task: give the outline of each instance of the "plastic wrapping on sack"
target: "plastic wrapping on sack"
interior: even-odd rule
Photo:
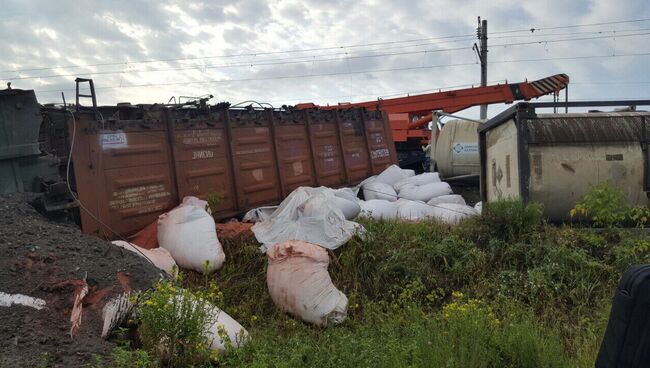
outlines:
[[[245,222],[258,222],[263,221],[269,218],[278,207],[279,206],[267,206],[263,207],[259,207],[249,211],[243,216],[242,221]]]
[[[325,249],[316,245],[300,241],[288,241],[275,245],[268,253],[267,284],[271,298],[278,308],[295,316],[306,322],[321,326],[340,324],[347,316],[348,298],[333,285],[328,271],[329,257]]]
[[[404,185],[413,185],[418,186],[433,183],[441,182],[438,172],[427,172],[421,174],[406,178],[399,181],[394,184],[394,189],[398,192]]]
[[[352,189],[348,188],[343,188],[339,189],[334,189],[333,192],[335,196],[335,203],[342,211],[346,219],[351,220],[357,217],[360,211],[360,207],[356,195]],[[263,221],[269,219],[278,206],[266,206],[253,209],[247,212],[242,219],[243,222],[252,222],[254,223]]]
[[[112,242],[112,244],[124,249],[131,251],[141,257],[145,257],[151,261],[156,267],[170,275],[172,275],[177,265],[169,251],[163,248],[159,248],[147,249],[140,247],[135,244],[119,240],[117,240]]]
[[[375,178],[374,182],[384,183],[392,186],[397,182],[408,177],[408,172],[400,168],[396,165],[392,165],[387,168]]]
[[[483,204],[482,206],[482,201],[480,201],[475,204],[474,209],[476,210],[478,214],[482,214],[482,210]]]
[[[363,185],[363,189],[364,199],[367,200],[379,199],[389,201],[397,201],[397,194],[391,185],[375,181]]]
[[[200,200],[186,197],[180,206],[160,216],[158,222],[158,241],[161,247],[167,249],[173,258],[180,267],[201,272],[205,271],[212,272],[220,268],[225,260],[225,255],[217,237],[215,223],[211,215],[206,212],[205,207],[201,205]],[[205,267],[206,260],[209,264]]]
[[[463,205],[467,205],[465,200],[461,195],[455,194],[450,194],[448,195],[444,195],[432,198],[432,199],[427,202],[427,204],[431,205],[435,205],[443,203],[454,203]]]
[[[433,198],[438,197],[444,195],[452,194],[452,190],[448,183],[444,182],[439,182],[435,183],[431,183],[423,185],[417,186],[409,184],[406,185],[401,188],[398,194],[399,198],[421,201],[426,202]]]
[[[390,201],[375,199],[372,200],[362,201],[360,202],[361,208],[360,217],[365,217],[377,220],[395,220],[397,217],[398,201]]]
[[[365,229],[359,224],[346,220],[345,216],[337,205],[333,189],[323,187],[316,188],[306,187],[299,187],[292,192],[280,205],[270,218],[264,221],[256,223],[252,228],[256,238],[262,245],[261,250],[266,251],[274,245],[289,240],[301,240],[322,246],[329,249],[335,249],[347,242],[356,233]]]

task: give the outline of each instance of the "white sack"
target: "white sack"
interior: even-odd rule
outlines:
[[[406,178],[412,177],[415,176],[415,171],[411,169],[402,169],[403,174],[407,177]]]
[[[466,205],[466,202],[462,196],[457,194],[450,194],[448,195],[444,195],[432,198],[432,199],[427,202],[427,204],[431,205],[435,205],[443,203],[454,203],[464,205]]]
[[[408,177],[408,173],[406,173],[400,168],[396,165],[391,165],[378,175],[374,181],[390,185],[391,186],[397,182]]]
[[[211,317],[212,321],[209,325],[203,326],[203,335],[211,341],[211,349],[216,350],[222,353],[226,352],[228,343],[235,348],[243,346],[248,340],[249,334],[247,330],[243,328],[240,324],[225,312],[216,306],[204,300],[206,310]],[[182,303],[186,300],[190,301],[195,306],[200,300],[188,293],[181,293],[174,298],[176,298],[177,303]],[[220,336],[219,329],[223,329],[226,333],[226,336]]]
[[[205,334],[211,342],[211,348],[222,353],[226,352],[226,346],[228,342],[220,336],[219,331],[220,327],[224,329],[226,333],[231,346],[235,348],[238,348],[244,345],[248,339],[249,334],[240,324],[225,312],[213,305],[211,313],[214,317],[216,314],[216,321],[211,325],[206,328]]]
[[[351,220],[357,217],[361,209],[358,201],[351,201],[347,199],[341,197],[335,196],[334,201],[335,205],[341,210],[346,220]]]
[[[333,192],[335,196],[335,205],[340,208],[347,220],[351,220],[357,217],[361,209],[359,204],[359,200],[353,190],[349,188],[342,188],[338,189],[334,189]]]
[[[418,186],[433,183],[441,182],[438,172],[427,172],[421,174],[406,178],[399,181],[394,184],[394,189],[399,192],[402,187],[406,185],[413,185]]]
[[[432,199],[432,198],[444,195],[452,194],[451,186],[445,182],[438,182],[436,183],[431,183],[423,185],[417,186],[409,184],[406,185],[401,188],[398,194],[399,198],[401,198],[426,202]]]
[[[156,267],[170,275],[172,275],[176,266],[176,263],[168,250],[158,247],[159,248],[148,249],[140,247],[135,244],[120,240],[112,241],[112,244],[124,249],[131,251],[139,256],[148,258]]]
[[[180,206],[166,213],[159,216],[157,237],[160,247],[168,250],[172,257],[180,267],[194,270],[198,272],[204,272],[204,262],[208,262],[207,272],[212,272],[220,268],[225,260],[225,255],[217,237],[214,219],[208,214],[204,208],[192,204],[196,201],[186,198]]]
[[[442,203],[433,207],[435,213],[435,217],[438,221],[446,224],[453,225],[457,224],[463,219],[478,215],[478,213],[473,207],[465,205],[453,203]]]
[[[397,212],[397,218],[401,220],[413,221],[417,221],[422,220],[428,218],[432,218],[436,217],[436,212],[432,206],[430,206],[423,202],[410,200],[405,200],[401,199],[398,201]]]
[[[251,228],[257,239],[262,245],[262,250],[266,251],[274,245],[289,240],[301,240],[322,246],[329,249],[335,249],[345,243],[358,231],[363,231],[363,227],[357,223],[346,220],[345,216],[337,205],[333,189],[323,187],[317,188],[299,187],[292,192],[280,205],[270,218],[264,221],[257,223]]]
[[[363,201],[360,202],[361,212],[359,216],[373,219],[378,220],[395,220],[397,217],[398,201],[390,201],[375,199],[371,200]]]
[[[300,241],[291,240],[276,245],[267,252],[268,259],[267,282],[269,293],[275,305],[282,310],[291,314],[306,322],[321,326],[335,325],[344,321],[347,315],[348,298],[334,286],[327,270],[329,262],[329,257],[325,249],[316,245]]]
[[[397,201],[397,194],[391,185],[390,185],[376,181],[374,181],[364,185],[363,188],[364,199],[367,200],[378,199],[390,201]]]
[[[482,201],[480,201],[475,204],[474,208],[477,212],[478,214],[482,214]]]
[[[263,221],[269,218],[272,214],[279,206],[263,206],[265,207],[260,207],[250,210],[243,216],[242,221],[245,222],[258,222]]]
[[[202,208],[211,215],[211,211],[208,205],[208,202],[206,201],[193,196],[187,196],[183,198],[181,205],[184,206],[194,206]]]
[[[351,188],[341,188],[337,189],[333,189],[333,192],[335,196],[346,199],[353,202],[357,202],[359,200],[357,196]]]

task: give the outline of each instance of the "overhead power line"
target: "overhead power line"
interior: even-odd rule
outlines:
[[[228,54],[204,56],[162,59],[154,59],[127,61],[64,65],[43,67],[1,70],[0,73],[26,72],[59,69],[64,69],[121,65],[133,65],[160,62],[172,62],[200,60],[219,58],[255,57],[263,55],[285,54],[342,49],[359,48],[382,45],[389,45],[413,42],[431,41],[438,40],[447,40],[460,38],[473,37],[475,34],[465,34],[463,35],[453,35],[412,39],[359,44],[311,48],[296,49],[272,51],[252,52],[239,54]],[[619,24],[636,23],[650,21],[650,17],[641,19],[625,20],[617,21],[572,25],[548,27],[533,27],[526,29],[509,30],[493,32],[490,34],[503,34],[527,32],[531,33],[548,30],[565,29],[584,27]]]
[[[458,47],[454,48],[410,51],[352,56],[346,56],[343,58],[336,57],[300,60],[283,60],[253,63],[238,63],[214,65],[196,66],[160,69],[138,70],[118,70],[83,73],[57,74],[37,76],[9,77],[3,77],[4,80],[13,80],[44,79],[69,77],[137,73],[167,72],[174,71],[218,69],[226,68],[249,67],[314,63],[319,62],[342,61],[355,60],[359,59],[422,54],[448,52],[464,50],[471,50],[471,47]],[[491,47],[511,47],[542,44],[579,41],[599,39],[632,37],[650,35],[650,31],[649,32],[633,33],[614,35],[585,37],[578,37],[562,39],[540,40],[524,42],[497,44],[491,45]]]
[[[205,80],[201,81],[187,81],[177,82],[137,84],[117,86],[96,87],[95,90],[106,89],[136,88],[147,87],[196,84],[224,84],[236,82],[244,82],[274,80],[293,79],[299,79],[317,77],[323,77],[360,74],[371,74],[389,72],[395,72],[415,70],[422,70],[438,68],[467,66],[472,65],[476,65],[476,61],[469,63],[444,64],[410,67],[380,69],[313,74],[262,77],[256,78],[230,79]],[[645,53],[625,54],[611,55],[588,55],[582,56],[560,57],[520,59],[493,61],[493,64],[546,61],[565,60],[580,60],[604,58],[650,56],[650,52]],[[42,90],[41,93],[48,92],[59,92],[62,90]],[[74,90],[64,90],[68,92]]]

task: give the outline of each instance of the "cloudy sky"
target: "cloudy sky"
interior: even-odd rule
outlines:
[[[0,0],[0,83],[12,82],[14,88],[35,89],[40,102],[61,102],[61,90],[70,102],[74,97],[75,76],[94,78],[99,104],[167,102],[172,96],[215,95],[213,102],[255,100],[277,106],[302,102],[330,103],[369,100],[479,84],[480,70],[473,48],[478,15],[489,21],[489,82],[498,83],[532,80],[563,72],[571,77],[570,100],[601,99],[650,98],[650,0],[493,0],[369,1],[325,0],[279,1],[243,0],[188,1],[172,0],[52,1]],[[492,116],[507,106],[495,105],[488,110]],[[474,117],[475,109],[464,112]]]

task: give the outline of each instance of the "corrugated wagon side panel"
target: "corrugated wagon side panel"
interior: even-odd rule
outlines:
[[[284,197],[299,186],[315,186],[317,182],[312,159],[312,154],[305,116],[302,111],[289,111],[287,112],[273,112],[273,122],[275,130],[275,146],[277,150],[278,164],[282,182],[284,185]]]
[[[395,146],[392,140],[390,123],[388,121],[386,114],[379,111],[371,111],[363,110],[362,114],[369,153],[372,169],[372,174],[376,175],[380,173],[387,167],[397,162],[397,156],[395,150]]]
[[[178,202],[175,187],[165,123],[161,119],[145,120],[114,120],[106,126],[104,121],[101,125],[94,120],[94,114],[83,113],[78,119],[74,153],[75,177],[78,195],[82,204],[92,212],[92,217],[87,211],[81,210],[82,228],[86,233],[98,233],[113,237],[113,231],[119,234],[127,234],[137,231],[155,220],[157,216],[175,206]],[[97,217],[104,225],[95,220],[93,216]]]
[[[350,183],[355,184],[360,182],[372,174],[372,167],[369,156],[367,139],[363,121],[359,109],[352,110],[342,110],[338,112],[340,131],[345,162],[348,169]]]
[[[241,110],[231,109],[229,113],[231,130],[231,147],[233,154],[233,161],[236,178],[236,186],[239,211],[280,201],[281,192],[270,124],[266,111],[250,110]]]
[[[318,184],[324,186],[335,187],[340,186],[346,183],[346,174],[338,132],[336,114],[334,111],[319,110],[307,110],[308,118],[309,130],[316,169],[316,174],[318,178]]]
[[[182,119],[183,112],[169,111],[170,126],[173,131],[173,145],[179,197],[195,196],[205,200],[216,195],[220,200],[218,207],[212,211],[215,217],[229,216],[237,213],[237,202],[234,189],[232,161],[230,156],[229,141],[226,127],[227,109],[219,109],[212,112],[202,114],[192,119]]]

